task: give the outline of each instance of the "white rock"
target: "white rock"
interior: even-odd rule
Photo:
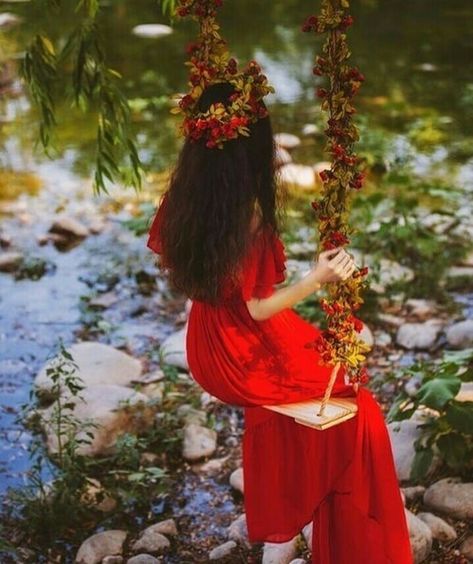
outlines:
[[[419,299],[409,299],[406,301],[406,305],[412,314],[416,315],[420,317],[432,316],[436,310],[436,306],[435,302],[431,300]]]
[[[191,404],[182,404],[176,409],[176,414],[178,418],[183,420],[185,424],[194,423],[201,425],[205,425],[207,421],[207,414],[203,411],[195,409]]]
[[[276,133],[274,137],[275,144],[286,149],[293,149],[299,146],[301,142],[300,138],[293,134],[287,133]]]
[[[121,435],[127,432],[136,433],[144,430],[147,425],[151,425],[153,420],[152,414],[147,414],[145,410],[140,418],[120,408],[123,402],[130,406],[135,406],[141,402],[146,403],[148,397],[129,388],[111,385],[98,385],[86,388],[80,392],[82,399],[69,397],[63,398],[73,405],[73,409],[67,412],[82,425],[89,422],[94,423],[97,427],[80,430],[76,435],[76,439],[87,439],[85,432],[89,431],[94,435],[90,444],[81,444],[78,448],[78,453],[85,456],[98,456],[112,453],[117,439]],[[58,441],[53,413],[57,406],[56,401],[47,408],[38,411],[46,438],[48,450],[51,454],[58,452]],[[68,428],[65,422],[63,427],[64,433]]]
[[[276,146],[275,152],[275,156],[274,165],[278,168],[284,165],[288,164],[292,162],[292,156],[287,150],[280,146]]]
[[[389,325],[396,327],[399,327],[405,323],[405,320],[401,317],[386,313],[379,313],[378,315],[378,319],[382,322]]]
[[[369,327],[365,324],[363,322],[363,327],[361,332],[359,334],[359,338],[366,344],[371,347],[374,345],[374,339],[373,334]]]
[[[110,556],[106,556],[102,561],[102,564],[122,564],[124,561],[122,556],[118,555],[114,555]]]
[[[108,385],[129,386],[141,375],[142,367],[140,361],[121,351],[105,344],[93,342],[81,342],[72,345],[66,349],[72,356],[78,367],[77,377],[78,375],[85,386]],[[53,382],[45,371],[54,364],[54,360],[46,363],[35,378],[34,384],[41,395],[50,395]]]
[[[447,276],[450,278],[465,277],[473,277],[473,267],[469,266],[453,266],[455,267],[450,267],[447,272]]]
[[[431,320],[423,323],[406,323],[399,328],[397,332],[396,339],[397,343],[407,349],[415,349],[428,350],[433,347],[440,332],[441,328],[441,323],[435,323]]]
[[[386,347],[392,344],[392,338],[390,334],[385,331],[381,331],[379,330],[375,332],[374,337],[374,341],[378,347]]]
[[[230,524],[227,530],[229,539],[241,544],[242,544],[248,548],[252,547],[249,541],[246,521],[246,515],[243,513],[236,519]]]
[[[410,479],[411,470],[416,452],[414,447],[414,443],[421,434],[421,429],[417,426],[424,421],[421,415],[414,414],[411,419],[398,422],[393,422],[388,424],[388,429],[391,441],[395,463],[398,479],[401,481],[406,481]],[[437,460],[433,461],[429,472],[433,471],[438,463]]]
[[[237,545],[235,541],[230,540],[216,547],[210,551],[209,556],[209,560],[219,560],[229,556]]]
[[[379,263],[380,267],[380,272],[379,283],[384,286],[397,282],[408,282],[414,279],[414,271],[407,267],[403,266],[396,262],[388,259],[381,259]]]
[[[192,470],[199,473],[206,474],[210,475],[219,473],[223,468],[227,460],[229,459],[229,455],[219,458],[209,460],[203,463],[197,464],[192,465]]]
[[[76,564],[100,564],[105,557],[111,555],[118,555],[122,554],[123,546],[128,533],[122,530],[109,530],[103,532],[97,533],[86,539],[81,545],[77,553],[75,560]]]
[[[405,498],[408,502],[413,502],[423,497],[424,494],[426,489],[424,486],[414,486],[410,487],[402,488]]]
[[[473,319],[469,319],[454,324],[447,328],[446,333],[446,337],[449,345],[453,347],[462,349],[467,348],[473,346]]]
[[[0,272],[13,272],[19,267],[23,260],[23,255],[18,252],[11,251],[5,252],[0,254]]]
[[[473,535],[467,537],[460,547],[460,550],[463,555],[471,561],[473,560]]]
[[[437,512],[443,513],[458,519],[469,520],[473,519],[473,483],[465,483],[461,482],[460,478],[445,478],[431,485],[426,491],[424,495],[424,504],[431,509]]]
[[[455,398],[457,401],[464,402],[473,402],[473,382],[463,382],[461,385],[460,390]]]
[[[87,227],[75,218],[64,215],[56,217],[48,232],[67,236],[68,237],[83,238],[89,236],[89,231]]]
[[[422,521],[416,517],[413,513],[406,509],[405,509],[411,544],[415,564],[420,564],[427,558],[431,551],[432,547],[432,534],[430,528]]]
[[[3,12],[5,13],[0,13],[0,28],[1,28],[5,29],[15,25],[22,21],[20,17],[15,14],[7,12]]]
[[[149,554],[139,554],[127,560],[127,564],[159,564],[160,560]]]
[[[163,356],[164,361],[168,364],[187,370],[188,370],[188,366],[186,350],[186,337],[188,324],[186,323],[183,328],[167,337],[161,344],[160,351]]]
[[[289,564],[297,555],[297,540],[298,534],[294,538],[286,542],[280,543],[265,542],[263,546],[263,551],[262,564]]]
[[[162,554],[170,546],[170,540],[159,531],[158,524],[147,528],[143,531],[138,539],[132,544],[131,548],[133,552],[146,552]]]
[[[307,564],[305,560],[301,558],[296,558],[289,563],[292,564]]]
[[[279,171],[280,179],[282,183],[295,186],[304,189],[313,189],[316,181],[314,171],[310,166],[300,164],[290,163],[280,167]]]
[[[136,26],[132,29],[132,33],[140,37],[156,38],[169,35],[173,32],[172,28],[166,25],[162,24],[143,24]]]
[[[235,469],[231,474],[229,480],[230,485],[234,488],[239,491],[243,494],[244,492],[244,487],[243,468],[242,467]]]
[[[425,512],[420,513],[416,516],[425,523],[430,529],[432,533],[433,538],[438,540],[442,542],[449,542],[454,540],[457,538],[457,534],[454,528],[445,521],[439,517],[431,513]]]
[[[302,130],[302,134],[305,136],[309,136],[316,135],[320,133],[320,129],[316,124],[310,123],[308,123],[303,126]]]
[[[116,303],[119,299],[118,295],[114,292],[110,291],[109,292],[103,293],[91,299],[89,303],[89,306],[102,309],[106,309],[110,307]]]
[[[302,530],[302,533],[306,543],[310,551],[312,551],[312,546],[313,526],[313,521],[311,521],[305,525]]]
[[[184,425],[184,434],[182,454],[185,459],[191,461],[197,460],[203,457],[212,455],[216,448],[217,437],[216,431],[198,424],[192,423]]]

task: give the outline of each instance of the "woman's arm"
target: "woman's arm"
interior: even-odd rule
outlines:
[[[252,318],[259,321],[267,319],[286,308],[291,308],[297,303],[322,287],[323,283],[334,281],[345,280],[353,273],[356,268],[352,256],[347,253],[342,247],[320,253],[319,258],[316,264],[308,274],[298,281],[292,284],[276,290],[271,296],[262,299],[254,298],[246,302],[248,310]]]
[[[271,296],[262,299],[254,298],[246,302],[248,310],[252,318],[258,321],[266,319],[286,308],[291,308],[297,303],[305,298],[321,287],[320,283],[316,284],[310,276],[307,275],[298,281],[292,284],[276,290]]]

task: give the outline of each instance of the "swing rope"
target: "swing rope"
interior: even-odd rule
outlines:
[[[328,113],[325,151],[330,155],[331,167],[319,173],[322,183],[321,198],[310,202],[316,216],[321,251],[347,245],[354,230],[348,223],[352,194],[363,187],[364,176],[354,146],[359,137],[359,131],[353,121],[353,115],[356,111],[352,101],[365,78],[358,68],[347,63],[351,54],[348,47],[346,31],[353,23],[353,18],[348,12],[349,0],[322,0],[320,15],[307,17],[301,31],[327,35],[321,54],[316,57],[313,74],[327,79],[327,87],[316,87],[316,96],[321,99],[321,110]],[[364,278],[369,270],[365,267],[357,270],[348,280],[329,284],[327,298],[321,299],[321,305],[326,315],[327,329],[323,331],[318,339],[305,345],[317,349],[325,363],[334,365],[318,415],[323,415],[330,398],[335,380],[341,366],[345,366],[349,382],[353,384],[356,392],[359,384],[367,383],[368,374],[363,362],[370,347],[358,337],[364,324],[354,315],[363,302],[362,292],[366,285]]]

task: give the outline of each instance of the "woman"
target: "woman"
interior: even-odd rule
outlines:
[[[275,181],[273,135],[268,115],[249,124],[249,137],[239,136],[224,143],[222,149],[212,149],[202,140],[186,139],[170,182],[150,228],[147,246],[161,255],[162,266],[168,270],[170,283],[192,299],[186,343],[190,374],[206,391],[227,403],[244,407],[245,423],[243,446],[244,499],[249,540],[271,543],[287,542],[312,522],[312,559],[318,564],[411,564],[412,560],[404,510],[398,486],[388,434],[380,408],[370,393],[362,387],[357,394],[358,416],[323,432],[295,423],[293,419],[266,409],[263,405],[285,403],[323,396],[332,367],[321,364],[317,351],[304,345],[315,340],[321,331],[300,317],[291,307],[328,282],[347,279],[356,268],[350,255],[342,248],[322,253],[312,268],[301,280],[276,290],[274,285],[284,281],[286,255],[279,234],[279,219],[283,211],[282,198]],[[198,102],[202,113],[220,103],[229,111],[234,90],[230,83],[217,83],[205,89]],[[333,395],[354,396],[352,386],[345,384],[343,368],[338,374]]]

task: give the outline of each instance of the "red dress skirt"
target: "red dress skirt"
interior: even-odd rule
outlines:
[[[361,388],[357,394],[358,412],[355,418],[323,431],[317,430],[298,424],[291,418],[266,409],[261,405],[284,403],[322,396],[331,371],[330,367],[322,365],[317,351],[304,346],[321,332],[289,307],[263,321],[252,320],[245,302],[252,297],[262,298],[271,295],[275,284],[284,281],[286,255],[282,241],[271,230],[262,230],[243,263],[243,282],[236,292],[228,286],[224,303],[218,306],[194,300],[189,314],[186,347],[190,373],[203,389],[224,402],[244,408],[245,424],[243,443],[244,500],[249,540],[253,542],[283,542],[292,539],[308,522],[313,521],[312,560],[313,564],[409,564],[413,563],[404,509],[396,475],[388,432],[379,405],[368,390]],[[159,225],[164,208],[161,204],[150,228],[147,247],[160,254]],[[345,371],[340,369],[333,395],[353,396],[353,388],[344,382]]]

